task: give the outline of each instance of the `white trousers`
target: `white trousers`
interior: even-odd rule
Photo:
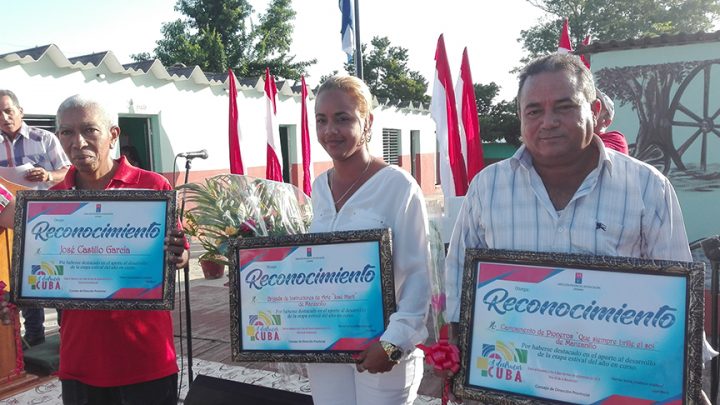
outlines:
[[[308,364],[307,369],[310,380],[313,400],[315,405],[412,405],[416,398],[418,389],[423,376],[423,353],[417,348],[413,354],[393,367],[390,372],[371,374],[366,371],[361,373],[357,372],[355,364],[342,364],[320,363]]]

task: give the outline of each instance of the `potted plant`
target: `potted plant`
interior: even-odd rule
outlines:
[[[199,258],[200,263],[206,278],[222,277],[224,266],[229,265],[228,251],[231,241],[238,238],[305,233],[312,217],[310,201],[302,192],[292,185],[241,175],[221,174],[197,183],[190,183],[177,188],[186,194],[186,201],[190,208],[185,212],[186,232],[201,244],[205,251]]]

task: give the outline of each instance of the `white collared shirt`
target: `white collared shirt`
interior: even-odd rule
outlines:
[[[459,320],[463,265],[466,248],[484,248],[615,256],[683,261],[692,261],[685,228],[676,194],[669,180],[653,167],[633,158],[605,148],[596,135],[594,141],[600,151],[598,165],[584,180],[566,207],[559,212],[555,209],[541,179],[533,166],[530,154],[523,145],[511,158],[487,167],[476,176],[471,185],[457,219],[450,242],[446,264],[447,319],[455,322]]]
[[[397,311],[391,315],[389,325],[380,339],[397,345],[406,353],[411,353],[416,344],[423,342],[427,337],[426,320],[431,296],[429,269],[430,257],[428,241],[428,221],[424,198],[420,189],[415,180],[406,172],[393,166],[388,166],[377,172],[352,194],[340,210],[336,212],[326,172],[318,176],[313,183],[312,203],[314,216],[309,232],[322,232],[390,228],[392,232],[393,266]]]
[[[29,164],[35,167],[41,167],[48,171],[54,171],[65,167],[69,167],[71,163],[63,150],[57,137],[52,133],[43,129],[29,126],[23,122],[21,127],[13,140],[10,140],[3,132],[0,136],[0,166],[5,167],[17,167]],[[36,187],[42,189],[48,188],[49,184],[44,182],[37,182]]]

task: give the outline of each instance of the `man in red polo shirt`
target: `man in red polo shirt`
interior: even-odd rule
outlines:
[[[62,398],[65,405],[107,404],[128,405],[177,405],[177,368],[170,311],[90,310],[65,310],[62,317],[59,376],[62,383]],[[57,132],[60,142],[72,165],[64,180],[51,189],[56,190],[78,189],[84,190],[133,189],[172,190],[167,180],[160,175],[131,166],[124,157],[114,161],[110,155],[111,149],[117,148],[120,131],[115,117],[110,115],[98,102],[73,95],[61,104],[57,113]],[[187,244],[181,230],[170,231],[166,240],[166,250],[177,267],[181,268],[188,260]]]

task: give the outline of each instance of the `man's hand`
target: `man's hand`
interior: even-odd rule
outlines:
[[[370,345],[367,349],[357,355],[356,360],[356,367],[358,372],[362,372],[367,371],[372,374],[388,372],[395,366],[394,362],[390,361],[387,354],[379,342],[378,340]]]
[[[50,181],[51,177],[50,173],[42,167],[33,167],[25,172],[25,177],[28,181],[37,182],[43,182]]]
[[[189,259],[189,253],[185,247],[185,240],[184,233],[179,230],[171,230],[165,238],[165,249],[168,254],[168,260],[176,264],[176,268],[183,268],[187,263]]]

